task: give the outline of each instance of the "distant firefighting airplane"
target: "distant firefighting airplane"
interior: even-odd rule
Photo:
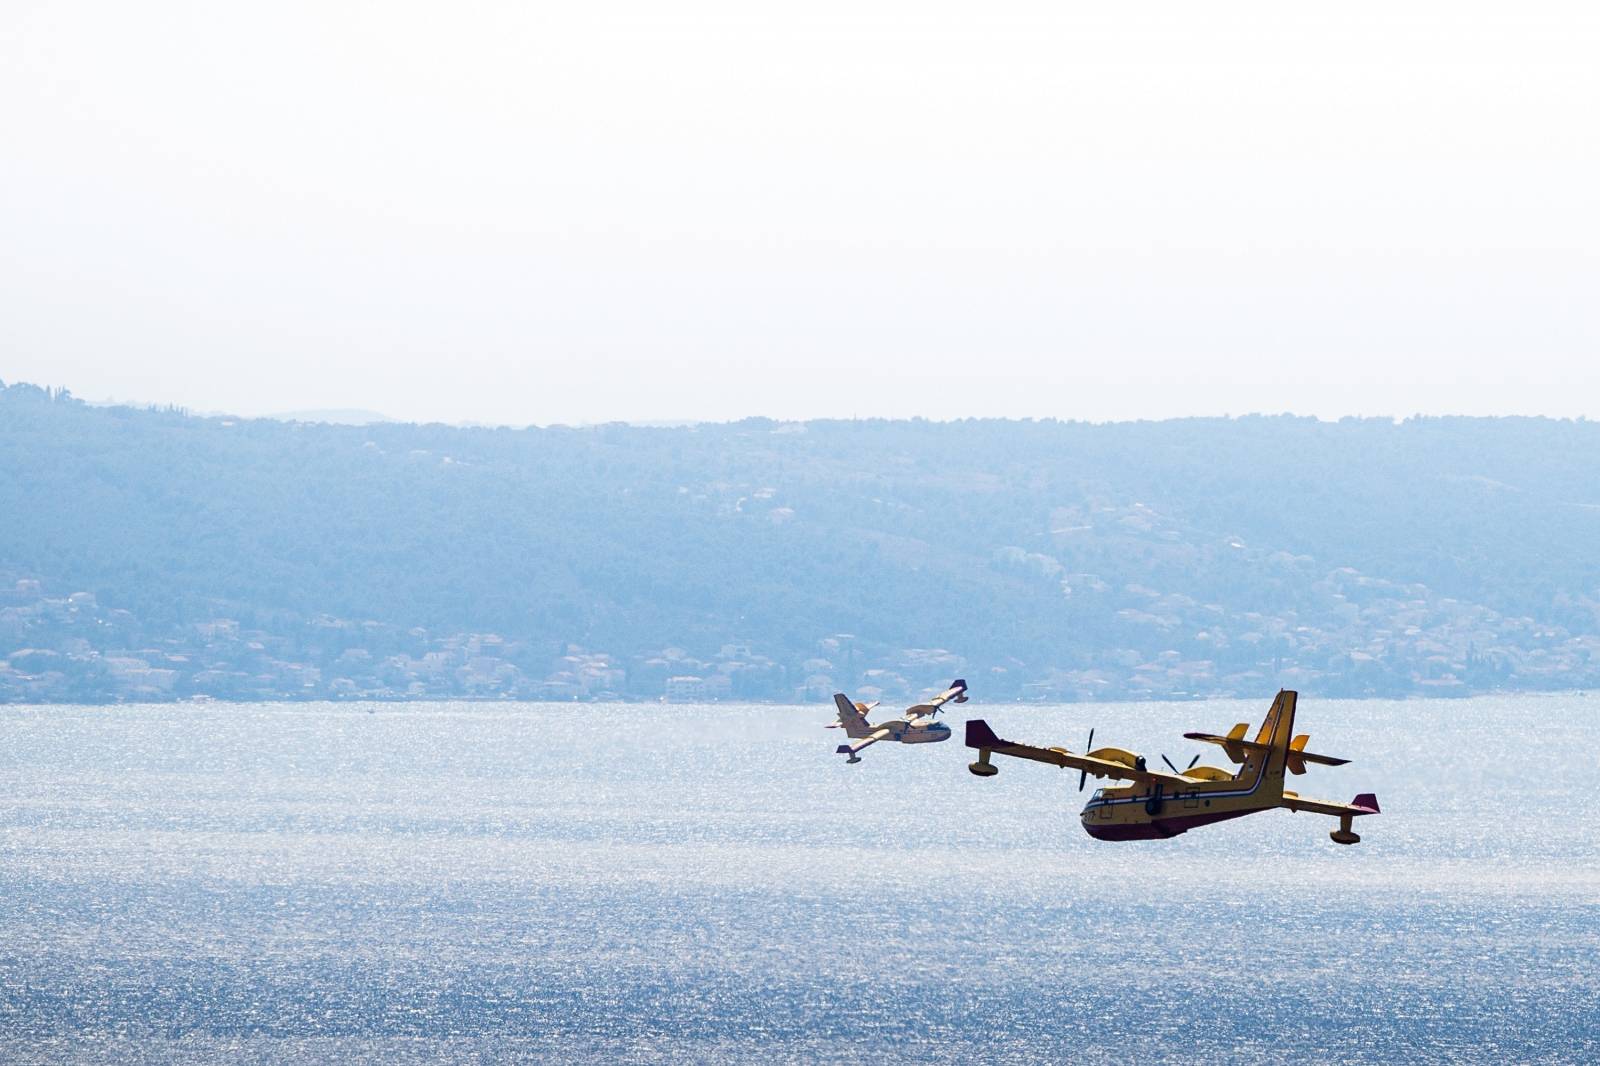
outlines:
[[[853,703],[843,692],[834,695],[839,721],[826,728],[843,728],[852,743],[838,745],[836,753],[848,755],[847,763],[860,763],[860,750],[880,740],[897,741],[903,743],[922,743],[944,741],[952,735],[950,727],[935,720],[937,714],[946,702],[967,703],[965,680],[955,679],[948,688],[924,703],[909,707],[901,717],[884,721],[875,726],[868,723],[866,716],[877,704]]]
[[[978,761],[968,765],[972,773],[986,778],[999,772],[989,759],[996,753],[1080,769],[1079,791],[1087,775],[1131,781],[1132,785],[1097,789],[1080,815],[1085,830],[1095,839],[1117,841],[1168,838],[1202,825],[1278,808],[1338,817],[1340,827],[1329,835],[1337,844],[1357,844],[1361,838],[1351,830],[1353,817],[1380,813],[1375,795],[1366,792],[1347,805],[1305,798],[1283,788],[1285,767],[1294,775],[1305,774],[1307,764],[1338,766],[1350,761],[1306,752],[1307,735],[1292,735],[1297,693],[1284,689],[1278,695],[1253,741],[1244,739],[1249,723],[1237,723],[1227,736],[1185,732],[1184,737],[1220,746],[1240,768],[1234,773],[1208,766],[1195,766],[1198,756],[1181,772],[1163,755],[1171,773],[1148,770],[1144,757],[1118,748],[1104,747],[1079,755],[1062,748],[1037,748],[999,738],[982,719],[966,723],[966,745],[979,750]]]

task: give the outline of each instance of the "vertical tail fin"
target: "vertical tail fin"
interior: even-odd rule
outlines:
[[[1266,750],[1251,748],[1248,759],[1235,777],[1254,779],[1259,775],[1264,789],[1281,795],[1285,770],[1293,732],[1297,693],[1292,690],[1281,690],[1256,735],[1255,743],[1266,746]]]
[[[1254,738],[1256,743],[1286,748],[1292,736],[1293,724],[1297,694],[1294,690],[1280,690],[1272,706]]]
[[[871,732],[871,728],[860,705],[853,703],[844,693],[836,693],[834,697],[837,709],[839,724],[850,738],[857,739],[866,736]]]

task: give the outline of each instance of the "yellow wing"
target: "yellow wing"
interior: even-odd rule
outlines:
[[[1120,749],[1104,748],[1090,754],[1078,754],[1059,747],[1044,748],[1000,739],[983,720],[969,720],[966,724],[966,745],[986,753],[996,753],[1078,769],[1095,777],[1134,781],[1140,783],[1161,783],[1181,787],[1192,784],[1193,780],[1177,775],[1153,771],[1145,768],[1143,758]],[[980,755],[980,762],[986,764],[988,760]]]
[[[1350,804],[1346,804],[1301,797],[1296,792],[1284,791],[1280,806],[1293,811],[1328,815],[1337,817],[1369,815],[1380,813],[1375,795],[1370,793],[1358,795]]]
[[[967,684],[963,678],[953,680],[950,687],[933,697],[926,703],[916,705],[907,709],[905,715],[908,719],[931,714],[937,711],[947,702],[963,703],[967,702]]]
[[[1379,814],[1380,810],[1375,794],[1367,793],[1357,795],[1350,804],[1340,804],[1319,800],[1302,798],[1293,792],[1285,791],[1279,805],[1294,812],[1304,812],[1331,816],[1339,818],[1339,827],[1329,834],[1333,841],[1342,845],[1358,844],[1362,838],[1352,830],[1353,819],[1357,816]]]
[[[848,744],[841,744],[836,747],[836,753],[847,755],[850,762],[858,762],[858,753],[863,749],[891,735],[891,730],[886,727],[879,727],[867,735],[855,738]]]

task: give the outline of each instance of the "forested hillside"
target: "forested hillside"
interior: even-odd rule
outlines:
[[[962,672],[986,698],[1073,699],[1270,692],[1282,684],[1325,695],[1577,687],[1600,684],[1600,425],[1535,419],[1316,420],[1280,416],[1128,423],[850,421],[512,430],[384,423],[358,426],[192,417],[180,411],[93,407],[32,385],[0,390],[0,699],[478,695],[795,699],[844,688],[894,699]]]

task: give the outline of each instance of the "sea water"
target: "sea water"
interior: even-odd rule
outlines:
[[[1006,738],[1081,749],[1087,736],[1183,764],[1200,749],[1180,734],[1261,720],[1271,696],[1252,701],[1047,706],[973,703],[954,709],[955,739],[938,745],[869,747],[859,765],[845,765],[827,706],[408,703],[0,707],[0,1059],[9,1062],[483,1062],[541,1058],[625,1061],[1140,1061],[1211,1056],[1289,1061],[1594,1061],[1600,1057],[1600,697],[1577,694],[1399,701],[1331,701],[1306,693],[1296,722],[1317,751],[1354,760],[1290,780],[1303,795],[1340,801],[1373,791],[1384,813],[1355,822],[1361,845],[1332,844],[1333,819],[1279,810],[1199,829],[1165,842],[1097,843],[1080,830],[1077,773],[999,757],[997,778],[970,776],[959,722],[981,714]]]

